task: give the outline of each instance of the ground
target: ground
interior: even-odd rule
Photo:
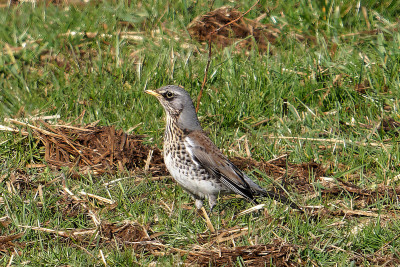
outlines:
[[[397,1],[238,1],[145,1],[47,1],[31,2],[2,0],[0,4],[0,185],[0,263],[5,266],[158,265],[243,266],[299,266],[399,265],[400,223],[397,213],[399,209],[399,101],[400,39],[398,18],[400,5]],[[270,199],[261,199],[256,207],[235,195],[222,197],[210,217],[215,233],[194,206],[192,199],[169,176],[162,159],[163,111],[157,101],[143,92],[168,84],[184,86],[192,95],[202,125],[209,136],[234,163],[265,188],[287,196],[302,208],[302,212]]]

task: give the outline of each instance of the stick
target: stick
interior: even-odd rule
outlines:
[[[96,195],[89,193],[87,193],[82,190],[79,194],[84,195],[88,197],[93,198],[105,203],[109,204],[113,204],[116,202],[114,201],[109,199]]]
[[[13,260],[15,254],[13,252],[13,255],[12,253],[9,261],[7,265],[7,267],[11,267]]]
[[[102,250],[100,248],[100,254],[102,261],[105,267],[106,266],[107,267],[108,266],[106,262],[105,257]]]
[[[12,119],[7,120],[12,123],[20,125],[29,127],[43,134],[59,138],[62,138],[62,136],[53,133],[42,129],[30,124],[18,121],[19,120]]]
[[[65,237],[70,238],[74,236],[82,235],[86,235],[95,233],[98,230],[96,229],[91,229],[83,231],[65,231],[57,230],[46,228],[33,226],[19,225],[17,226],[19,227],[26,228],[28,229],[50,233],[57,234],[57,235]]]

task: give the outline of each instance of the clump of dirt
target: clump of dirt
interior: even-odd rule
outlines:
[[[53,54],[52,51],[48,50],[42,50],[39,57],[40,61],[40,64],[43,66],[53,65],[58,67],[60,68],[64,68],[64,71],[67,73],[71,71],[73,67],[73,63],[71,59],[61,53],[57,54]],[[91,62],[98,54],[96,50],[90,49],[79,49],[78,51],[74,51],[75,56],[73,60],[77,60],[80,62]]]
[[[61,198],[57,201],[57,205],[61,210],[61,214],[62,212],[63,219],[74,218],[82,214],[86,214],[86,210],[81,204],[81,203],[85,202],[81,200],[81,201],[73,199],[72,197],[64,193]]]
[[[46,128],[46,130],[36,128],[32,129],[35,136],[39,138],[43,143],[45,147],[45,159],[47,163],[58,168],[66,166],[72,168],[77,167],[84,172],[90,171],[95,174],[101,174],[107,172],[141,169],[147,165],[148,171],[155,176],[160,175],[166,175],[167,173],[160,150],[156,147],[151,147],[143,144],[143,136],[132,134],[126,134],[121,130],[117,130],[112,126],[105,126],[101,127],[97,126],[74,127],[61,125],[57,126],[50,125],[42,121],[42,123]]]
[[[379,132],[389,132],[393,134],[394,136],[398,136],[400,132],[400,122],[396,121],[392,118],[384,118],[381,123],[377,130]]]
[[[325,169],[322,165],[315,162],[311,162],[298,164],[292,163],[288,161],[287,157],[281,157],[271,161],[257,161],[250,158],[235,157],[230,160],[240,169],[252,169],[257,168],[269,176],[270,176],[276,180],[281,180],[284,186],[289,185],[293,188],[299,193],[309,193],[310,191],[314,191],[314,187],[310,182],[310,178],[314,176],[317,179],[325,174]]]
[[[104,223],[101,227],[101,231],[104,237],[110,239],[116,239],[121,242],[136,242],[145,240],[149,240],[149,236],[143,226],[135,223],[126,223],[122,224],[108,223]]]
[[[400,194],[400,186],[395,187],[395,188],[381,184],[374,189],[362,188],[350,182],[345,181],[340,178],[336,178],[334,182],[330,181],[329,182],[321,179],[320,181],[323,186],[320,193],[326,196],[333,195],[338,195],[344,192],[349,193],[354,197],[354,205],[360,208],[363,208],[376,203],[378,200],[384,203],[388,203],[392,201],[397,201],[398,197]]]
[[[28,174],[23,170],[19,169],[16,170],[11,172],[7,182],[6,183],[7,188],[10,192],[15,190],[19,192],[27,192],[38,188],[38,183],[34,183],[32,180],[32,176]]]
[[[366,265],[365,263],[367,262],[375,266],[399,266],[400,262],[400,257],[396,254],[390,251],[386,253],[375,253],[371,255],[360,256],[362,255],[362,251],[356,251],[360,254],[358,254],[352,257],[356,265],[359,266]]]
[[[9,235],[0,236],[0,251],[4,254],[12,254],[17,252],[17,253],[21,252],[19,250],[24,248],[26,244],[23,242],[15,241],[18,239],[22,237],[26,233],[22,232],[16,234],[14,230],[11,230]],[[1,231],[2,233],[6,231],[6,230],[12,222],[10,217],[8,216],[4,216],[0,218],[0,225]]]
[[[188,31],[191,37],[199,41],[211,41],[221,47],[226,47],[240,40],[236,46],[238,48],[252,49],[256,45],[260,51],[265,52],[269,50],[268,43],[274,43],[281,31],[270,24],[261,24],[256,20],[252,20],[242,17],[242,13],[233,8],[224,6],[208,13],[197,17],[188,25]],[[229,23],[230,23],[227,27],[222,27]]]
[[[296,164],[289,162],[287,157],[281,157],[275,160],[269,161],[259,161],[249,158],[234,157],[230,160],[241,169],[252,169],[257,168],[276,180],[281,182],[283,187],[290,187],[289,192],[296,192],[301,195],[312,198],[320,195],[326,197],[337,196],[343,193],[350,193],[354,199],[354,205],[359,208],[363,208],[374,203],[379,200],[388,203],[392,201],[397,201],[398,195],[400,195],[400,186],[394,187],[381,184],[374,189],[363,188],[340,178],[332,178],[326,177],[326,170],[321,164],[314,162]],[[320,192],[315,191],[317,186]]]
[[[267,265],[280,266],[297,266],[299,263],[294,261],[298,249],[294,245],[288,244],[280,240],[276,239],[270,244],[262,244],[250,246],[243,246],[230,248],[222,247],[218,249],[212,250],[201,248],[194,249],[191,254],[187,256],[187,262],[190,264],[197,264],[201,266],[236,266],[238,261],[238,257],[240,257],[246,266],[263,266]]]
[[[8,235],[6,236],[0,236],[0,252],[11,254],[15,252],[15,248],[23,249],[25,245],[25,243],[19,242],[14,240],[21,238],[24,234],[22,231],[21,233]]]
[[[160,242],[150,236],[148,232],[149,228],[136,222],[128,221],[123,221],[116,223],[102,222],[100,229],[101,243],[111,246],[127,247],[132,248],[136,253],[143,254],[154,254],[155,256],[159,255],[160,251],[163,250],[164,245]]]
[[[250,50],[256,47],[261,54],[267,52],[272,53],[272,49],[270,44],[274,45],[281,36],[288,36],[288,34],[282,34],[281,29],[284,25],[280,26],[269,24],[264,24],[259,22],[268,15],[267,14],[263,14],[254,20],[243,17],[242,13],[236,9],[228,6],[224,6],[197,17],[188,25],[187,29],[192,38],[202,42],[206,42],[210,41],[221,48],[235,44],[237,50],[245,49]],[[316,38],[312,36],[308,36],[295,33],[289,34],[301,42],[309,42],[313,44],[316,44]]]

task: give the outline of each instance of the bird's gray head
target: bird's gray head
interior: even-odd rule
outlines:
[[[193,103],[188,92],[182,88],[174,85],[168,85],[155,90],[146,90],[145,92],[154,96],[159,100],[168,116],[172,117],[177,119],[178,126],[182,129],[187,130],[201,130],[201,127],[197,117]]]

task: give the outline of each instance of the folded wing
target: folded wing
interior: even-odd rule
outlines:
[[[188,152],[191,156],[193,161],[200,165],[212,175],[220,180],[223,184],[234,192],[242,196],[252,203],[257,203],[254,199],[252,188],[246,180],[249,179],[231,162],[226,158],[212,142],[211,140],[199,131],[193,131],[186,136],[185,141],[185,145]]]
[[[301,210],[299,206],[291,200],[283,196],[270,191],[267,191],[258,185],[240,170],[224,155],[220,151],[205,134],[199,131],[191,131],[185,138],[185,146],[193,161],[200,165],[212,175],[217,178],[227,187],[235,193],[240,195],[254,204],[258,204],[254,197],[255,196],[264,196],[287,204],[293,208]]]

